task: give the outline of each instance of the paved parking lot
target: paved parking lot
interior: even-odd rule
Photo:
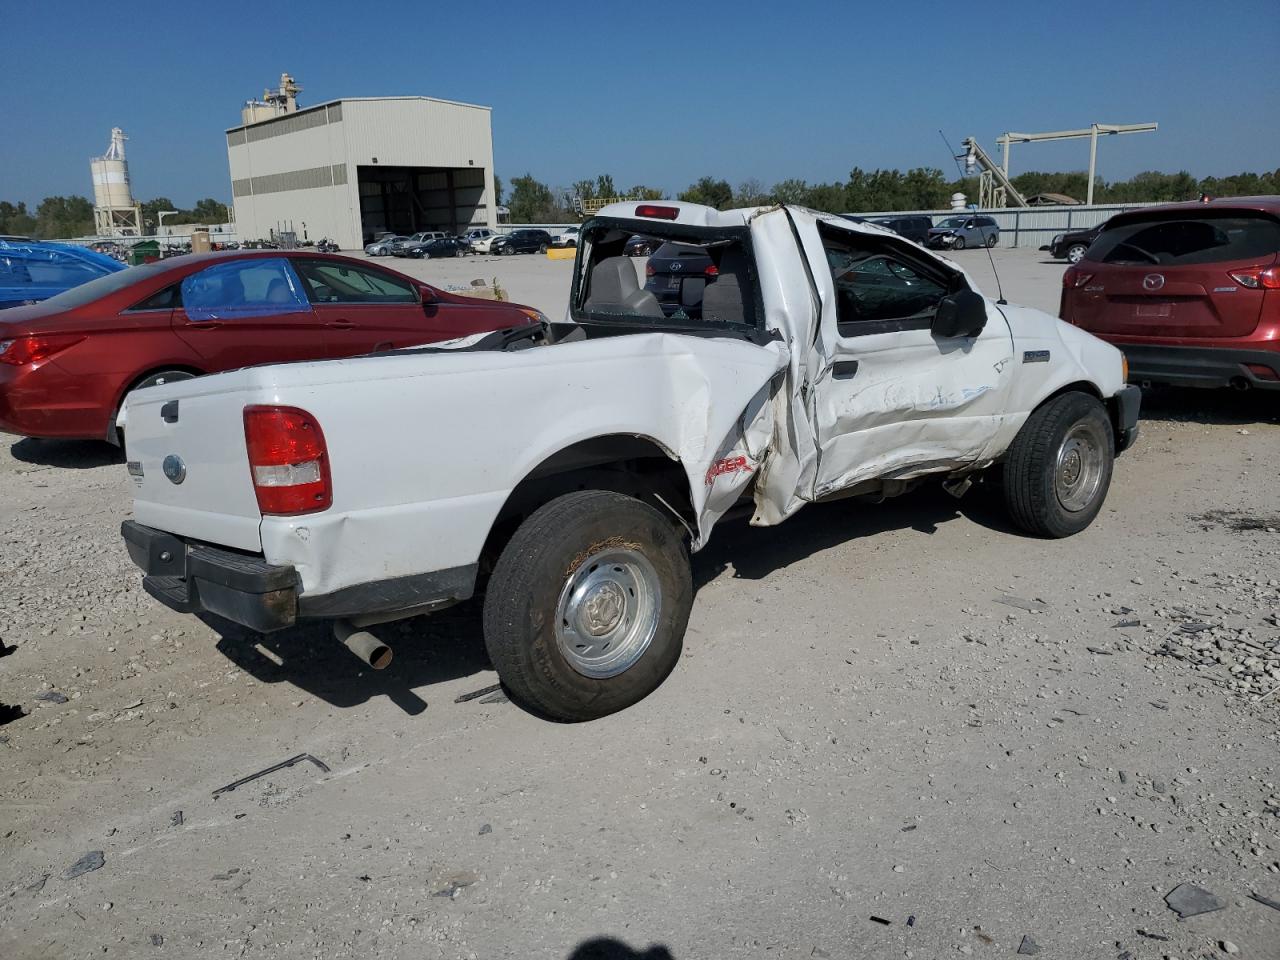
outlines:
[[[1206,957],[1230,940],[1244,958],[1280,958],[1280,909],[1249,895],[1280,901],[1280,697],[1241,693],[1241,678],[1266,677],[1280,633],[1280,403],[1272,396],[1162,391],[1149,395],[1139,446],[1120,459],[1107,507],[1089,531],[1065,541],[1037,541],[1013,532],[989,488],[957,501],[932,488],[876,506],[848,501],[810,508],[775,530],[728,523],[694,560],[698,594],[681,664],[659,691],[635,708],[589,725],[551,725],[491,697],[454,701],[491,685],[474,604],[385,629],[398,654],[387,672],[370,673],[319,628],[259,637],[171,613],[146,597],[117,537],[131,494],[120,458],[105,446],[0,438],[0,637],[14,652],[0,659],[0,701],[26,713],[0,729],[0,957],[529,958],[916,957],[1013,956],[1027,936],[1049,957]],[[513,298],[562,317],[572,263],[520,257],[392,263],[443,286],[497,277]],[[995,251],[1008,298],[1056,312],[1061,266],[1032,251]],[[1222,907],[1179,922],[1162,898],[1183,882],[1208,890]],[[217,788],[305,751],[330,769],[302,762],[215,797]],[[991,292],[987,254],[968,250],[956,257]],[[102,866],[72,877],[75,862],[100,851]]]

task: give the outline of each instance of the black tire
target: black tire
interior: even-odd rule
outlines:
[[[537,253],[541,254],[545,254],[548,248],[547,244],[543,243],[539,245]]]
[[[964,237],[956,236],[952,249],[957,250],[963,250],[966,246],[966,241]]]
[[[674,524],[656,509],[632,497],[608,491],[588,490],[566,494],[542,506],[523,522],[500,555],[487,586],[483,614],[485,640],[490,659],[513,700],[553,720],[573,722],[597,719],[635,704],[658,687],[678,662],[693,597],[688,551]],[[592,575],[592,559],[620,549],[643,556],[658,588],[653,607],[656,621],[646,645],[623,671],[607,677],[588,676],[572,664],[561,644],[561,605],[567,584]],[[631,590],[631,600],[619,593],[623,609],[614,615],[624,626],[636,615],[636,592]],[[604,561],[606,572],[613,561]]]
[[[1074,265],[1083,259],[1084,255],[1088,248],[1087,244],[1081,244],[1077,243],[1069,246],[1066,251],[1065,258],[1068,262]]]
[[[998,242],[998,234],[991,234],[986,237],[986,247],[991,248],[996,246]]]
[[[1104,406],[1095,397],[1079,392],[1069,392],[1051,399],[1032,412],[1011,444],[1003,468],[1003,484],[1006,506],[1014,522],[1027,532],[1046,537],[1061,538],[1073,535],[1087,528],[1103,506],[1112,476],[1115,452],[1113,428]],[[1097,476],[1093,480],[1093,459],[1096,455]],[[1071,449],[1076,451],[1072,473]],[[1063,451],[1068,459],[1059,464]],[[1065,446],[1070,442],[1077,444],[1073,449]]]
[[[454,253],[455,258],[460,258],[464,256],[464,252],[462,248],[456,246]]]
[[[516,251],[512,246],[509,245],[501,248],[501,255],[508,256],[514,255]]]

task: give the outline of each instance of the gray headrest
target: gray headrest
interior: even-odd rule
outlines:
[[[622,303],[639,289],[635,267],[626,256],[618,256],[602,260],[594,266],[591,273],[590,300],[608,303]]]
[[[721,258],[716,279],[708,284],[703,296],[702,307],[702,318],[727,322],[748,322],[751,315],[750,305],[743,291],[749,290],[748,262],[744,254],[738,249],[727,249]]]

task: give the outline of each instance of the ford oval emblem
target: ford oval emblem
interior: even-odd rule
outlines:
[[[162,462],[162,471],[166,478],[175,484],[180,484],[186,479],[187,469],[185,463],[181,457],[177,455],[167,455]]]
[[[1145,290],[1154,292],[1159,290],[1165,285],[1166,279],[1162,274],[1155,273],[1144,276],[1142,283]]]

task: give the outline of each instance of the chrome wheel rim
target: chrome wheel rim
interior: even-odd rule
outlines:
[[[1077,246],[1074,246],[1068,250],[1067,259],[1069,263],[1076,264],[1082,260],[1085,252],[1085,248]]]
[[[1101,429],[1094,422],[1079,422],[1069,430],[1058,450],[1055,471],[1055,492],[1060,505],[1069,512],[1080,512],[1091,506],[1101,486],[1105,465],[1105,438]]]
[[[656,636],[661,600],[661,588],[656,571],[646,557],[631,548],[608,547],[588,556],[568,577],[559,597],[556,618],[556,637],[559,650],[574,671],[591,678],[603,679],[619,675],[632,667],[644,654]]]

